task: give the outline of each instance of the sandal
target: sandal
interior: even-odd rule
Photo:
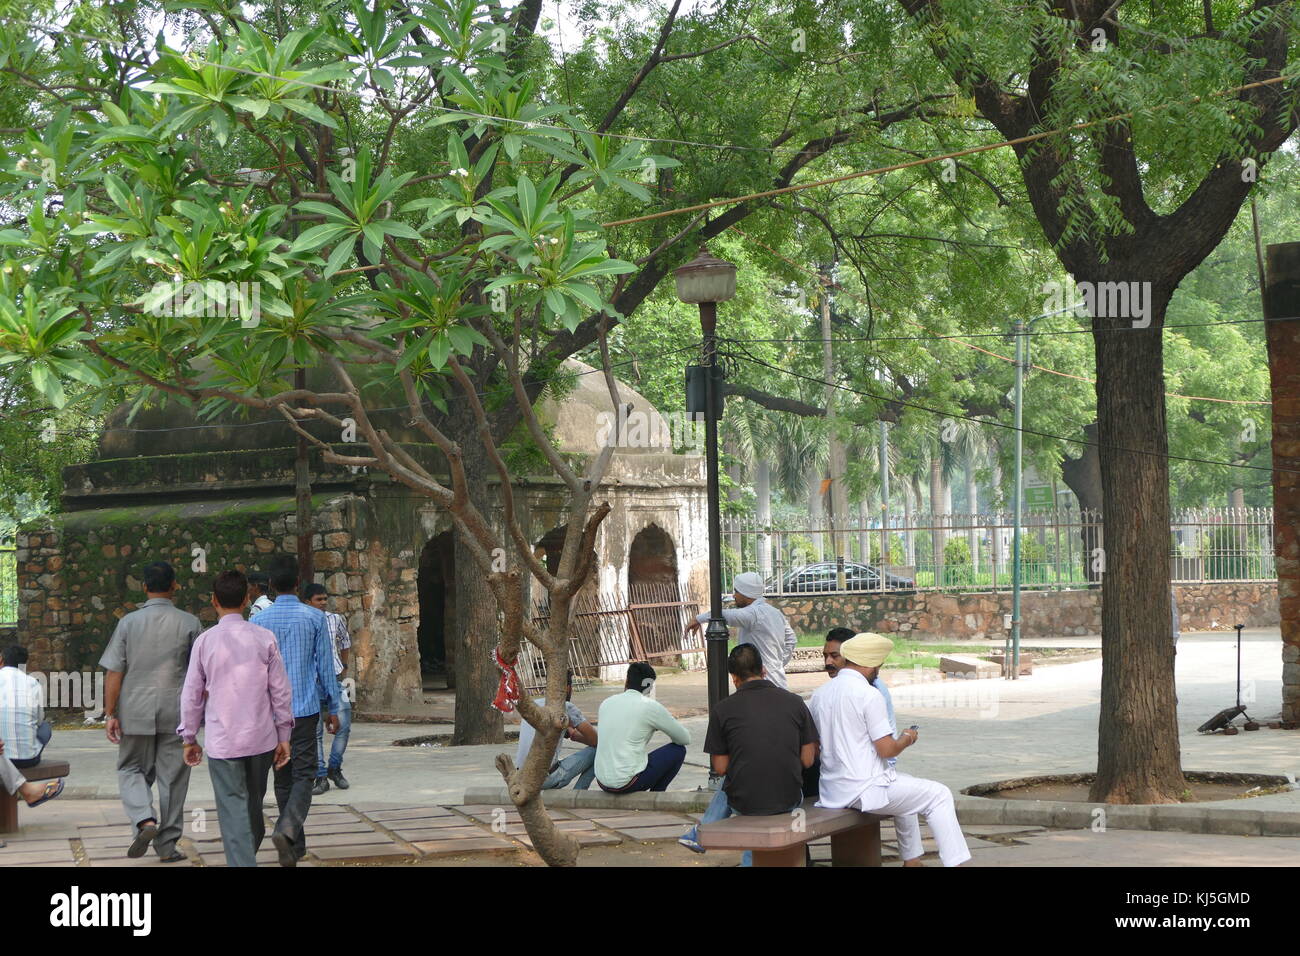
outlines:
[[[61,794],[64,788],[64,782],[62,778],[46,783],[41,797],[35,801],[26,803],[28,807],[35,807],[41,804],[57,797]]]

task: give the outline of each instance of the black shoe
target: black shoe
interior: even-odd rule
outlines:
[[[137,828],[137,835],[127,850],[127,856],[134,859],[142,857],[158,834],[158,828],[156,823],[147,823]]]
[[[317,796],[324,795],[330,788],[329,779],[326,777],[317,777],[312,789],[312,795]]]
[[[291,840],[286,834],[277,832],[272,834],[272,841],[277,851],[279,864],[283,867],[296,867],[299,858]]]
[[[160,862],[166,864],[186,861],[189,859],[184,853],[174,850],[170,854],[160,857]]]
[[[338,789],[343,790],[349,789],[350,785],[346,778],[342,775],[341,768],[329,771],[328,778]]]

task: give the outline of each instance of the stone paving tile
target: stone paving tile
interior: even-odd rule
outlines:
[[[483,832],[482,828],[472,824],[468,821],[461,819],[458,824],[450,820],[447,825],[432,826],[392,827],[391,831],[400,838],[408,841],[438,839],[441,834],[448,832],[472,831]]]
[[[72,867],[76,867],[78,864],[71,862],[37,862],[31,863],[20,864],[24,869],[29,868]]]
[[[316,847],[327,847],[389,843],[394,842],[387,836],[372,829],[364,833],[342,833],[314,836],[310,833],[306,834],[307,845],[310,852]]]
[[[672,825],[667,825],[640,827],[617,827],[617,832],[628,838],[642,842],[659,840],[676,839],[684,833],[684,827],[679,823]]]
[[[615,845],[623,842],[621,838],[614,834],[595,830],[579,830],[571,829],[566,831],[576,839],[580,846],[596,846]],[[514,834],[514,838],[531,849],[534,845],[526,833]]]
[[[0,839],[8,844],[7,849],[0,849],[0,858],[7,853],[18,851],[28,851],[69,846],[69,838],[46,837],[48,836],[25,838],[17,834],[5,834]]]
[[[277,850],[264,848],[257,853],[255,858],[258,867],[279,867]],[[214,867],[227,867],[224,852],[216,852],[208,851],[200,854],[202,860],[205,866]],[[310,866],[310,861],[300,861],[299,866]]]
[[[125,824],[114,825],[80,826],[76,828],[79,837],[85,838],[108,837],[117,837],[130,842],[131,838],[129,826]]]
[[[390,842],[352,846],[344,846],[322,847],[313,850],[309,845],[309,853],[321,860],[364,859],[383,857],[412,856],[412,852]]]
[[[677,826],[685,830],[692,822],[683,815],[658,812],[623,812],[597,816],[587,814],[599,814],[603,811],[594,811],[574,810],[573,812],[606,827],[620,829],[624,827]]]
[[[421,841],[471,839],[487,836],[496,836],[490,831],[466,821],[464,826],[415,831],[410,837],[399,835],[401,839],[411,842]]]
[[[193,865],[191,861],[178,862],[170,864],[162,864],[157,855],[152,852],[138,859],[127,858],[124,854],[103,858],[97,858],[88,854],[89,865],[93,867],[116,867],[120,866],[133,867],[185,868]]]
[[[381,822],[422,818],[460,818],[450,808],[436,807],[422,807],[392,810],[362,811],[366,817]]]
[[[349,821],[313,823],[309,817],[303,831],[309,836],[343,833],[362,833],[373,834],[377,833],[374,827],[368,823],[354,819]]]
[[[471,839],[423,841],[411,844],[423,856],[441,856],[497,850],[510,850],[515,848],[513,843],[489,834],[485,834]]]
[[[522,819],[516,809],[505,807],[471,806],[453,808],[483,822],[488,823],[503,819],[506,824],[521,823]],[[547,808],[547,813],[554,820],[574,819],[574,813],[567,810],[555,808]]]
[[[81,842],[87,849],[92,848],[104,849],[107,848],[115,849],[124,855],[126,849],[132,842],[129,838],[97,837],[92,838],[81,837]]]
[[[60,864],[71,865],[76,862],[70,846],[65,842],[62,848],[47,847],[30,850],[25,849],[14,851],[12,847],[0,850],[0,866],[27,866],[39,864]]]

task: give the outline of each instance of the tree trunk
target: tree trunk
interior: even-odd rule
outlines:
[[[767,459],[759,458],[756,463],[755,472],[756,514],[758,524],[764,528],[771,522],[771,466]],[[769,535],[764,531],[756,535],[757,554],[756,558],[758,571],[766,582],[773,574],[771,543]]]
[[[1098,439],[1098,423],[1092,423],[1084,427],[1085,438],[1094,444],[1084,444],[1079,458],[1064,457],[1061,466],[1063,480],[1077,498],[1081,511],[1080,519],[1081,523],[1080,533],[1083,567],[1086,578],[1093,586],[1100,586],[1103,574],[1095,566],[1093,556],[1096,550],[1102,546],[1100,523],[1096,520],[1098,515],[1104,518],[1102,494],[1102,483],[1099,450],[1095,443]]]
[[[809,526],[814,529],[822,529],[825,519],[824,498],[821,489],[823,475],[821,467],[811,466],[806,469],[805,478],[808,500]],[[820,531],[814,530],[809,535],[815,551],[813,562],[823,560],[823,537]]]
[[[913,569],[915,575],[916,557],[916,542],[914,530],[914,520],[921,502],[919,488],[915,479],[902,483],[902,496],[904,504],[905,522],[907,526],[904,543],[906,564]]]
[[[447,634],[447,642],[456,644],[454,671],[456,692],[452,745],[501,743],[505,740],[502,715],[490,706],[496,692],[500,674],[491,657],[499,638],[498,609],[496,601],[471,553],[458,532],[455,536],[455,585],[456,631]],[[470,498],[485,516],[497,513],[496,488],[489,485],[486,453],[478,442],[464,442],[462,448]]]
[[[576,866],[580,846],[574,836],[558,829],[546,811],[541,788],[550,768],[550,761],[567,721],[562,699],[565,677],[569,664],[569,601],[557,601],[552,603],[554,623],[548,635],[556,644],[543,652],[547,667],[547,688],[541,712],[533,715],[540,720],[532,721],[536,735],[522,766],[516,768],[509,754],[499,754],[495,761],[535,850],[549,866]],[[521,719],[528,719],[527,713],[531,711],[526,702],[520,702]]]
[[[870,535],[869,530],[871,518],[870,501],[865,495],[858,503],[858,551],[859,555],[858,560],[864,563],[870,563]]]
[[[977,519],[979,512],[977,496],[978,491],[975,479],[973,453],[969,452],[965,455],[964,473],[967,502],[967,511],[969,516],[968,547],[970,552],[972,569],[972,575],[978,575],[980,566],[979,537]]]
[[[1099,449],[1105,522],[1105,570],[1102,594],[1103,669],[1100,706],[1098,768],[1089,800],[1110,803],[1169,803],[1178,801],[1187,786],[1181,770],[1174,676],[1174,650],[1170,612],[1168,466],[1161,328],[1173,288],[1153,284],[1151,328],[1095,336]],[[1096,327],[1116,328],[1119,320],[1093,320]],[[1085,276],[1088,281],[1111,277]]]
[[[1269,246],[1268,255],[1269,269],[1265,316],[1278,318],[1265,324],[1272,399],[1272,483],[1274,514],[1274,545],[1279,594],[1280,625],[1282,640],[1282,720],[1289,723],[1300,721],[1300,481],[1296,481],[1300,466],[1300,322],[1286,320],[1300,314],[1300,242]]]
[[[932,454],[929,465],[930,520],[931,529],[932,559],[934,571],[934,585],[939,586],[944,584],[944,555],[943,551],[945,542],[944,532],[941,528],[944,497],[942,475],[942,462],[936,449]]]
[[[743,466],[738,446],[731,440],[724,440],[723,451],[727,461],[725,470],[730,482],[726,490],[726,501],[736,502],[742,499]],[[738,531],[727,534],[727,545],[736,553],[738,560],[737,571],[744,570],[745,564],[740,553],[742,545],[742,536]]]

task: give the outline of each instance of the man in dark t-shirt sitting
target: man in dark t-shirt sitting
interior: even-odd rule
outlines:
[[[802,772],[815,761],[818,737],[816,727],[802,698],[765,680],[761,659],[753,644],[740,644],[729,653],[728,669],[737,693],[718,702],[710,715],[704,750],[710,754],[713,772],[725,776],[700,823],[713,823],[736,813],[743,815],[772,815],[792,812],[803,801]],[[693,827],[678,842],[696,852],[705,852],[698,842],[697,827]],[[751,854],[746,851],[741,866],[751,865]]]

